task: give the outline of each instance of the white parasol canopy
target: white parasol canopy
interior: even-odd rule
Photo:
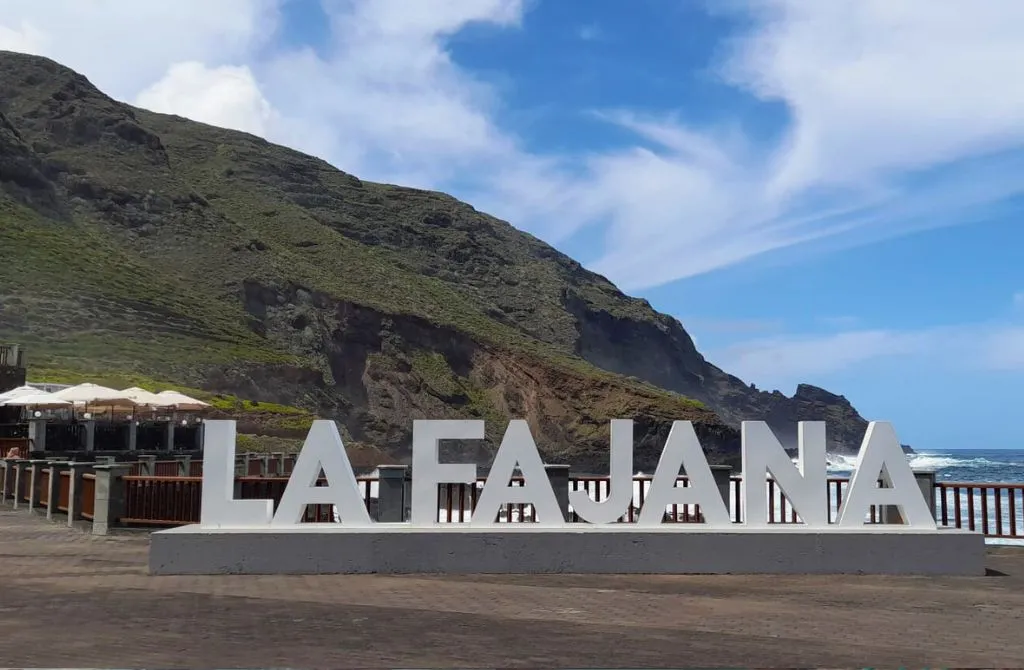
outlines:
[[[68,407],[73,403],[58,398],[53,394],[37,391],[36,393],[30,394],[25,394],[6,400],[0,402],[4,406],[30,407],[40,409],[54,409]]]
[[[120,392],[126,395],[137,405],[153,407],[162,407],[167,406],[167,402],[162,398],[156,394],[138,387],[131,387]]]
[[[84,383],[53,393],[57,398],[77,404],[112,406],[135,405],[134,401],[125,392],[89,383]]]
[[[0,405],[6,400],[15,398],[24,395],[40,393],[40,390],[31,386],[24,385],[0,394]]]
[[[53,394],[57,398],[68,401],[76,405],[94,406],[102,408],[117,409],[134,409],[136,403],[129,397],[124,392],[91,383],[83,383],[57,392]]]
[[[209,404],[175,391],[165,391],[155,394],[162,400],[163,406],[172,407],[178,410],[200,410],[209,407]]]

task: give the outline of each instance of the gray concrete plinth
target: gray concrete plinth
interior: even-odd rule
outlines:
[[[797,528],[707,530],[592,528],[584,530],[540,529],[524,527],[487,529],[447,526],[430,529],[413,528],[405,524],[382,524],[363,529],[305,523],[290,529],[212,529],[191,525],[151,534],[150,574],[342,574],[346,573],[421,574],[824,574],[985,575],[985,546],[982,534],[958,530],[804,530]]]

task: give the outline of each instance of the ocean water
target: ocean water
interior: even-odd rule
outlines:
[[[977,450],[926,451],[909,455],[909,463],[913,469],[935,469],[938,482],[993,483],[1024,483],[1024,450]],[[832,476],[848,476],[853,469],[855,458],[851,456],[837,456],[829,455],[829,471]]]
[[[936,471],[936,482],[942,483],[987,484],[1024,484],[1024,450],[974,450],[925,451],[908,455],[909,464],[915,469],[931,469]],[[968,520],[973,512],[974,530],[983,530],[983,524],[987,523],[989,535],[1001,530],[1005,535],[1015,531],[1017,538],[1000,538],[990,537],[986,540],[988,544],[1024,545],[1024,491],[999,491],[999,510],[995,504],[996,491],[992,489],[985,490],[974,488],[969,496],[967,491],[961,491],[958,506],[953,491],[945,490],[947,519],[952,524],[959,506],[963,527],[970,527]],[[846,478],[852,473],[855,457],[829,455],[829,476]],[[942,503],[936,500],[936,517],[941,520]],[[835,495],[830,491],[830,502],[835,506]],[[1014,503],[1011,510],[1010,499],[1011,495]],[[997,526],[997,517],[1002,524]]]

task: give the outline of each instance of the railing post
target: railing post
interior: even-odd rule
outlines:
[[[403,484],[403,498],[404,502],[403,511],[403,520],[410,520],[411,518],[412,481],[411,468],[408,468],[405,473]],[[473,486],[476,486],[475,481]]]
[[[21,504],[21,496],[26,479],[26,475],[25,471],[27,466],[27,461],[23,459],[19,459],[13,462],[14,470],[13,509],[18,509]]]
[[[273,452],[269,455],[275,464],[274,470],[268,474],[275,477],[284,475],[284,452]]]
[[[378,493],[377,520],[381,522],[405,522],[405,480],[408,467],[403,465],[379,465],[378,470]]]
[[[96,422],[92,419],[84,421],[85,429],[85,452],[93,452],[95,449],[95,434]]]
[[[149,476],[155,476],[155,471],[156,455],[147,454],[138,456],[138,460],[141,465],[140,472],[142,475]]]
[[[919,487],[932,515],[933,519],[937,519],[936,506],[936,470],[932,469],[914,469],[914,475]]]
[[[107,535],[123,515],[125,499],[125,485],[123,477],[129,472],[130,466],[119,464],[95,465],[95,490],[94,513],[92,531],[93,535]]]
[[[269,454],[264,453],[260,455],[260,470],[261,476],[266,477],[270,476],[269,469]]]
[[[0,460],[0,468],[2,468],[2,480],[0,480],[0,503],[5,503],[9,496],[9,492],[12,484],[12,472],[11,461],[8,459],[4,458]]]
[[[936,498],[935,493],[936,471],[928,469],[914,469],[914,476],[919,488],[933,518],[936,519]],[[905,519],[898,506],[881,506],[880,522],[884,524],[905,524]],[[885,485],[891,486],[891,482],[886,481]]]
[[[61,462],[49,462],[49,469],[48,492],[46,511],[46,518],[51,521],[57,511],[58,513],[61,478],[61,468],[67,463]]]
[[[41,476],[42,469],[48,462],[40,460],[33,460],[29,462],[30,473],[29,478],[28,505],[28,510],[33,513],[39,505],[40,500]]]
[[[189,455],[175,457],[178,462],[178,476],[185,477],[190,476],[191,464],[191,456]]]
[[[86,462],[68,462],[69,474],[68,524],[69,527],[73,527],[75,522],[82,519],[82,487],[83,475],[90,469],[94,467],[96,463]]]
[[[252,470],[251,462],[257,459],[259,455],[255,453],[251,452],[245,452],[245,475],[251,476]]]
[[[569,499],[570,465],[545,465],[545,470],[550,484],[553,490],[563,517],[563,521],[569,521],[571,518],[569,510]],[[549,520],[540,519],[541,522],[547,523]],[[539,521],[535,517],[534,521]]]
[[[128,427],[127,448],[129,452],[134,452],[137,450],[138,440],[138,421],[133,418],[129,421]]]
[[[175,432],[176,424],[174,419],[168,421],[165,430],[165,439],[163,447],[163,450],[170,452],[175,450]]]
[[[28,436],[33,450],[38,451],[46,451],[47,420],[43,418],[34,418],[29,421],[29,431]]]
[[[729,515],[731,520],[732,516],[730,509],[731,487],[731,483],[733,468],[731,465],[711,465],[710,467],[716,485],[724,502],[726,510],[730,512]]]

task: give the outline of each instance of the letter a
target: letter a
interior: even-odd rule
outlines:
[[[372,523],[335,422],[327,420],[318,420],[313,422],[272,522],[273,526],[286,526],[299,524],[309,504],[331,505],[335,507],[342,523],[352,526],[367,526]],[[322,468],[327,486],[316,486]]]
[[[849,484],[847,494],[838,515],[837,524],[843,527],[862,527],[871,506],[898,506],[908,526],[923,528],[936,528],[935,521],[903,452],[892,425],[887,422],[870,422],[857,458],[856,467]],[[877,483],[880,479],[892,484],[890,488],[878,488]]]
[[[653,478],[649,491],[640,512],[638,526],[651,527],[661,525],[667,506],[675,504],[698,504],[706,521],[704,528],[731,528],[730,515],[716,485],[702,448],[690,421],[674,421]],[[684,468],[690,484],[686,487],[676,486],[680,468]]]
[[[495,520],[503,503],[533,504],[537,525],[545,527],[562,527],[565,521],[527,423],[523,420],[511,420],[495,457],[491,469],[470,520],[471,525],[477,527],[496,526]],[[518,464],[523,477],[523,485],[519,487],[508,485]]]

